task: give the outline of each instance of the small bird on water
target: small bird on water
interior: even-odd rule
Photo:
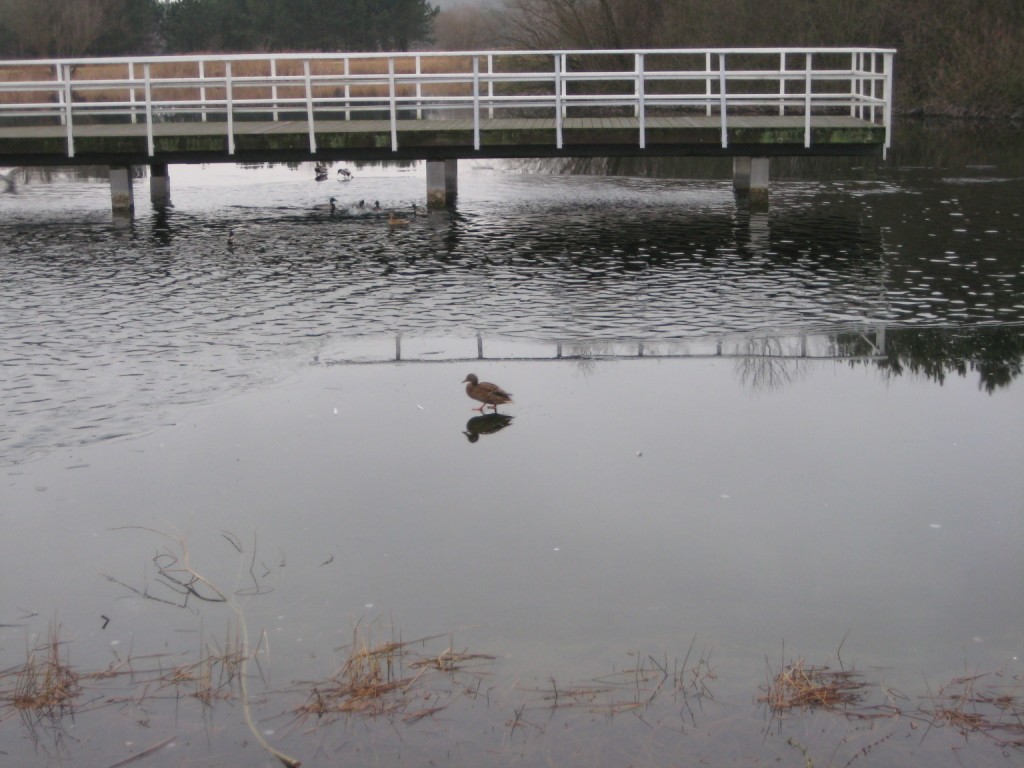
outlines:
[[[482,403],[481,407],[473,409],[482,412],[489,404],[496,413],[498,405],[512,403],[511,394],[495,384],[488,382],[480,382],[477,376],[471,373],[462,382],[467,384],[466,393],[469,397]]]

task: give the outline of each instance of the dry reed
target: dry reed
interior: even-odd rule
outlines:
[[[675,662],[670,666],[667,657],[659,661],[653,655],[629,654],[637,658],[636,662],[625,668],[586,682],[560,686],[554,677],[549,678],[550,688],[519,688],[537,696],[539,705],[552,710],[579,707],[610,716],[651,706],[660,695],[667,692],[684,700],[684,706],[692,721],[694,714],[688,701],[692,695],[697,701],[714,698],[708,685],[717,677],[709,662],[710,653],[704,652],[692,666],[689,662],[693,649],[695,637],[682,663]],[[512,728],[521,725],[521,716],[512,721]]]
[[[304,703],[293,711],[299,721],[314,717],[319,722],[329,722],[343,715],[358,715],[375,716],[402,713],[403,722],[411,723],[442,710],[447,704],[437,704],[441,697],[429,685],[429,673],[440,672],[451,678],[458,673],[468,672],[477,677],[482,674],[479,670],[469,668],[473,662],[487,662],[493,660],[493,656],[454,650],[453,642],[438,655],[425,655],[414,651],[413,646],[421,646],[438,636],[405,642],[392,636],[388,641],[379,642],[374,639],[375,625],[364,628],[356,625],[345,663],[334,675],[323,681],[302,683],[302,689],[311,688]],[[417,701],[426,703],[409,712],[409,706]]]
[[[776,713],[789,710],[814,708],[833,709],[859,705],[863,700],[863,690],[866,684],[857,671],[843,669],[833,670],[826,666],[806,665],[802,657],[773,676],[770,683],[762,690],[766,692],[756,700],[765,703]]]
[[[0,673],[0,704],[6,709],[13,709],[26,716],[53,721],[59,720],[64,714],[73,714],[74,701],[81,691],[79,677],[69,665],[66,651],[62,656],[65,643],[60,639],[61,625],[51,621],[46,640],[29,649],[23,665]],[[7,680],[14,681],[10,688],[2,687]]]
[[[992,737],[1001,746],[1024,748],[1024,676],[1007,677],[1001,673],[982,673],[955,678],[926,697],[928,703],[920,707],[920,711],[929,718],[929,727],[953,727],[965,736],[972,733],[983,733]]]

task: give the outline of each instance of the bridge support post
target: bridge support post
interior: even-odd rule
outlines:
[[[441,209],[454,204],[457,196],[457,175],[458,161],[455,159],[427,160],[427,209]]]
[[[134,211],[131,166],[110,166],[109,171],[112,211],[117,214],[131,216]]]
[[[733,174],[734,190],[738,196],[747,199],[754,207],[766,207],[768,203],[769,163],[769,157],[747,157],[739,156],[733,158]]]
[[[158,206],[167,206],[170,202],[170,186],[168,168],[167,163],[154,163],[150,165],[150,198],[153,205]]]

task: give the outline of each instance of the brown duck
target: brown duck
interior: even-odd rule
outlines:
[[[462,382],[467,384],[466,392],[469,397],[482,403],[479,408],[473,409],[481,412],[489,405],[496,411],[498,405],[512,403],[511,394],[495,384],[488,382],[480,382],[475,374],[470,373]]]

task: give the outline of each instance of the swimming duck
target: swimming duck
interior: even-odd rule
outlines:
[[[336,198],[331,197],[328,204],[319,204],[314,206],[314,210],[323,211],[328,211],[332,214],[336,212]]]
[[[495,384],[488,382],[480,382],[477,376],[471,373],[461,382],[467,384],[466,393],[469,397],[482,403],[481,407],[474,409],[482,413],[488,404],[496,411],[498,405],[512,403],[511,394]]]
[[[407,225],[411,222],[408,219],[396,216],[393,210],[389,212],[389,216],[387,221],[388,225],[393,227]]]
[[[337,170],[338,177],[340,175],[339,181],[347,181],[352,179],[353,177],[352,173],[346,168],[341,168]]]

